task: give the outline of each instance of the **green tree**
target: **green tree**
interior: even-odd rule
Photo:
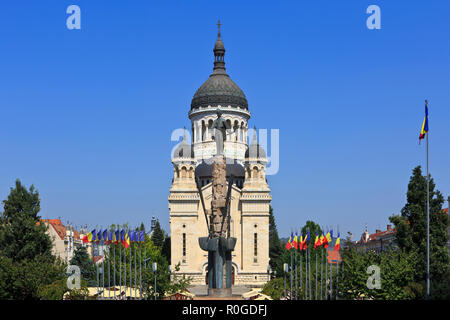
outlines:
[[[81,272],[81,278],[87,282],[87,285],[91,287],[96,286],[97,282],[96,277],[96,271],[93,260],[89,256],[86,247],[78,247],[75,251],[73,256],[70,262],[71,265],[75,265],[79,267]]]
[[[15,187],[11,189],[7,199],[3,201],[4,210],[1,214],[0,221],[0,299],[40,299],[39,288],[52,283],[65,277],[64,273],[65,267],[62,262],[54,257],[51,251],[52,247],[52,241],[46,233],[47,227],[40,220],[38,213],[40,209],[39,192],[32,185],[28,190],[21,184],[20,180],[16,180]]]
[[[412,255],[417,258],[413,261],[415,272],[414,278],[416,282],[425,285],[426,275],[426,254],[427,224],[426,220],[427,210],[427,183],[420,166],[414,169],[408,185],[407,198],[407,202],[401,211],[401,215],[394,215],[390,217],[390,221],[394,224],[397,230],[396,235],[396,241],[400,249]],[[435,188],[434,180],[430,178],[429,187],[430,221],[430,276],[433,286],[431,286],[432,296],[437,297],[433,293],[434,287],[439,291],[440,284],[450,277],[449,262],[449,258],[447,246],[447,215],[443,213],[442,208],[444,201],[442,194]]]
[[[415,296],[419,290],[414,282],[414,267],[412,263],[413,256],[401,251],[390,251],[378,253],[371,250],[367,252],[364,251],[358,252],[352,249],[341,250],[342,256],[342,262],[340,266],[339,277],[339,295],[340,299],[364,299],[387,300],[399,300],[415,298]],[[369,266],[374,266],[379,267],[380,283],[380,288],[368,287],[368,278],[374,274],[368,273]]]
[[[168,262],[170,265],[171,263],[171,238],[168,236],[166,236],[164,240],[164,243],[161,252]]]
[[[273,299],[276,300],[280,300],[284,295],[284,279],[282,278],[274,278],[264,285],[262,292],[264,294],[269,296]]]
[[[269,251],[270,265],[273,270],[277,270],[280,262],[280,258],[283,252],[282,242],[280,241],[273,212],[272,205],[269,208]]]
[[[152,242],[159,248],[162,248],[164,244],[165,235],[160,225],[159,220],[157,220],[153,231],[151,237]]]

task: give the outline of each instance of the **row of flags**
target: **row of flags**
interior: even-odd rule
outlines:
[[[85,243],[95,242],[98,243],[102,241],[106,244],[114,244],[116,245],[120,243],[126,248],[128,248],[132,242],[145,242],[145,231],[126,231],[122,229],[121,231],[117,230],[108,230],[106,229],[102,231],[101,229],[97,231],[94,229],[83,237],[82,241]]]
[[[317,233],[315,238],[314,243],[311,243],[312,238],[310,236],[310,232],[309,229],[305,237],[301,233],[299,238],[296,231],[295,235],[292,233],[286,245],[286,249],[289,250],[292,248],[299,250],[306,250],[309,242],[309,244],[314,246],[314,250],[322,246],[325,248],[328,248],[333,239],[333,230],[327,232],[325,235],[321,232],[319,237],[319,230]],[[334,247],[336,251],[340,251],[340,234],[339,232]]]

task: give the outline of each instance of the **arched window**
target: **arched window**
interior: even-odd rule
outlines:
[[[259,177],[258,176],[258,169],[255,165],[255,167],[253,167],[252,177],[255,178]]]
[[[212,140],[212,136],[213,134],[211,129],[212,127],[213,121],[211,118],[208,122],[208,140]]]
[[[240,135],[240,141],[243,142],[244,142],[244,122],[241,122]]]
[[[202,121],[201,137],[201,141],[205,141],[206,139],[206,126],[204,121]]]
[[[183,166],[181,169],[181,178],[186,178],[186,174],[187,172],[186,167]]]
[[[226,122],[226,133],[224,139],[224,141],[229,140],[227,139],[231,140],[231,139],[227,137],[230,135],[231,131],[232,130],[230,130],[232,126],[231,123],[230,119],[227,119]]]

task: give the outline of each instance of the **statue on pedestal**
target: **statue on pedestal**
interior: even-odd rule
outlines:
[[[236,242],[236,238],[230,237],[230,202],[232,183],[232,176],[230,176],[227,188],[226,173],[226,160],[223,154],[223,150],[226,131],[226,122],[221,116],[220,110],[217,113],[218,117],[213,123],[214,137],[217,149],[216,154],[213,158],[212,183],[212,193],[211,210],[208,222],[208,214],[205,215],[209,231],[208,237],[199,237],[200,248],[208,252],[208,295],[213,296],[220,296],[224,297],[231,296],[232,268],[232,260],[231,253],[234,249]],[[197,184],[204,212],[206,213],[203,197],[199,183]]]

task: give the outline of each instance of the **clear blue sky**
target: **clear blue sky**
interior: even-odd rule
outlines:
[[[92,227],[127,222],[136,226],[143,220],[148,227],[152,214],[159,218],[164,228],[168,230],[168,196],[172,175],[170,134],[174,128],[191,127],[187,115],[193,94],[211,73],[217,20],[221,18],[228,73],[247,95],[252,116],[248,127],[280,129],[280,172],[269,178],[277,224],[281,236],[287,236],[293,227],[301,227],[308,219],[360,235],[367,222],[370,232],[387,224],[389,216],[402,208],[411,171],[417,165],[425,165],[425,145],[418,146],[418,136],[424,114],[424,99],[430,100],[430,131],[431,173],[445,198],[450,194],[450,107],[450,36],[450,1],[241,1],[105,1],[97,0],[23,1],[3,2],[0,12],[0,199],[5,199],[17,177],[27,186],[34,184],[40,192],[43,217],[67,220]],[[67,30],[66,9],[72,3],[81,7],[81,30]],[[368,30],[366,9],[372,3],[381,7],[381,30]]]

